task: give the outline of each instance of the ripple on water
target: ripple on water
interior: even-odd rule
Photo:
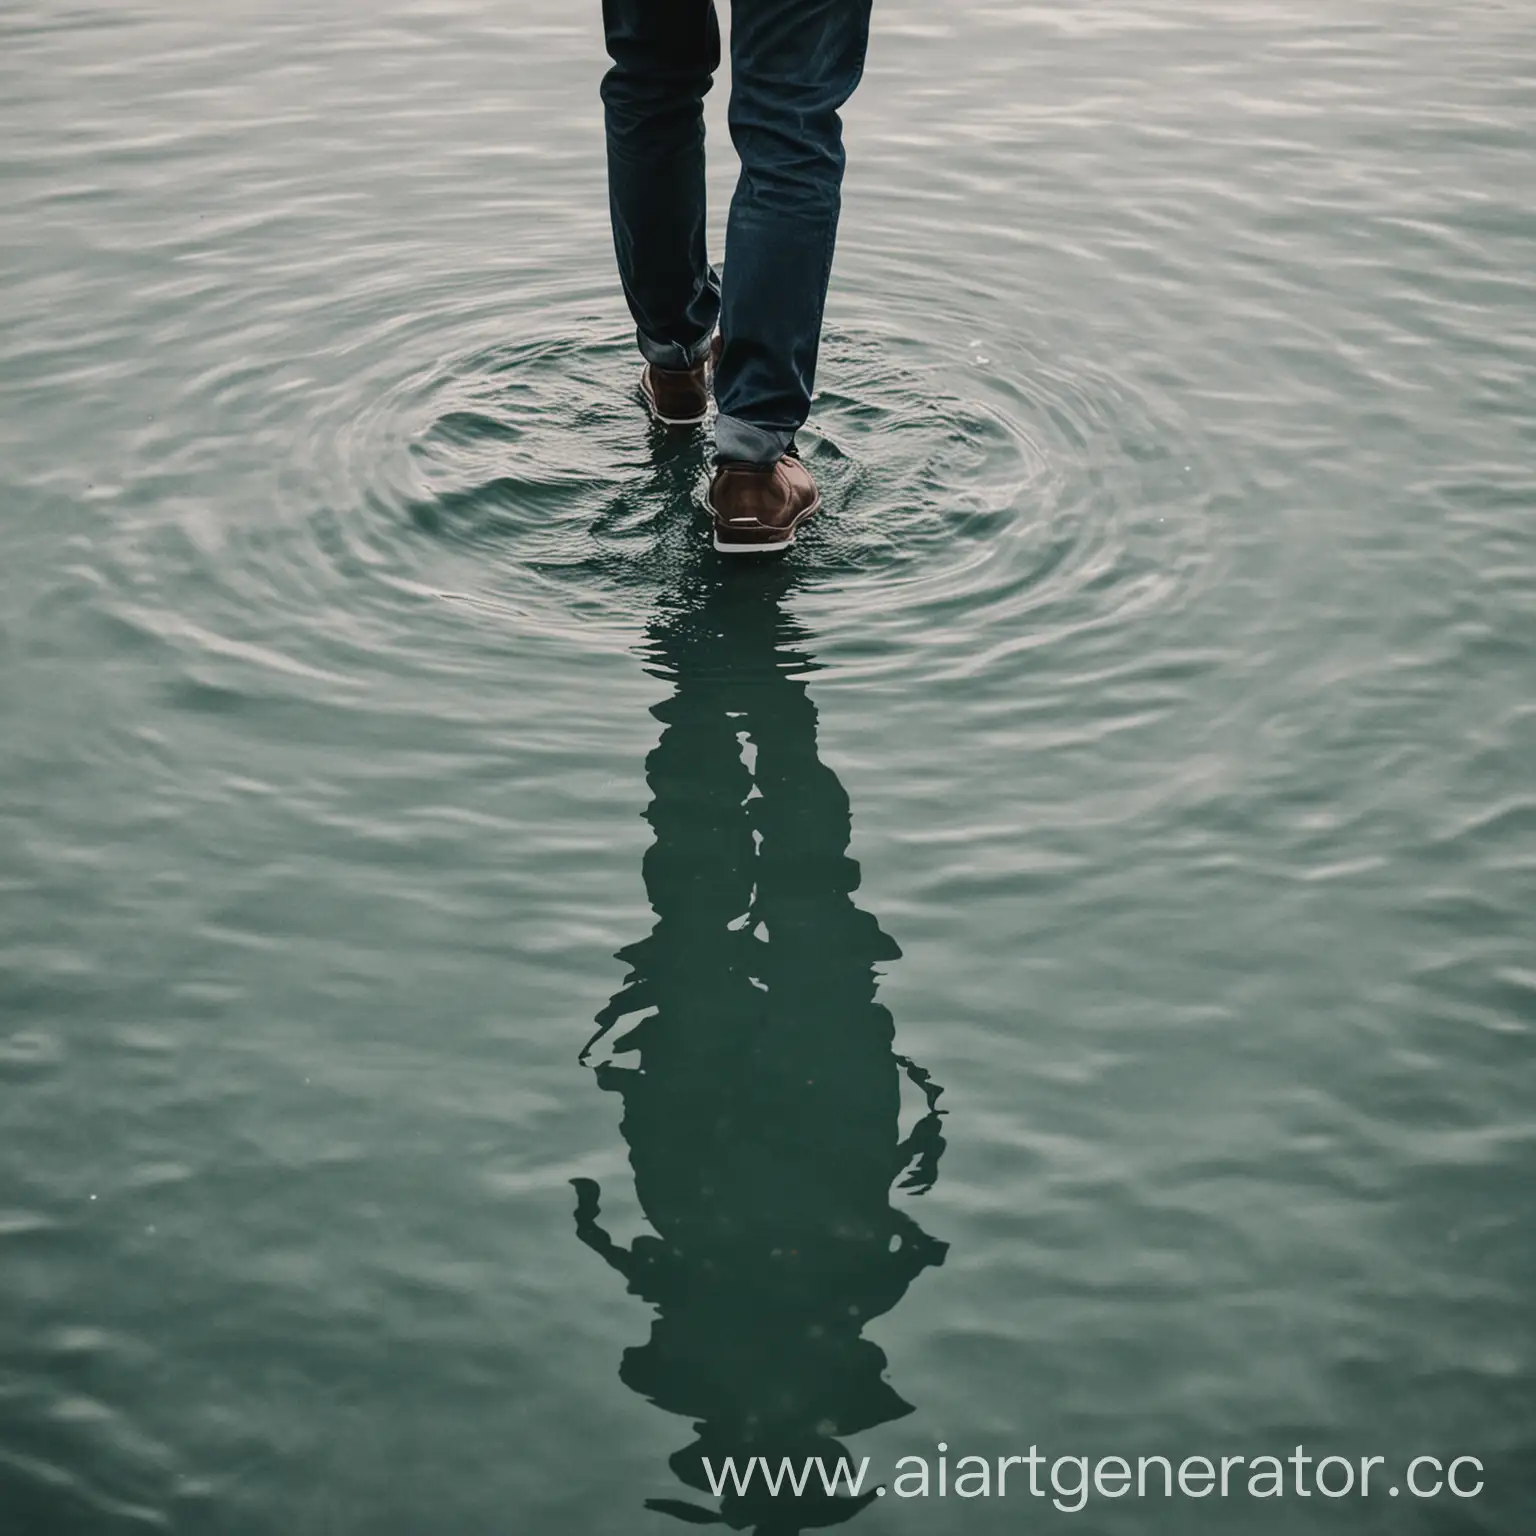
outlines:
[[[875,670],[972,666],[1077,627],[1111,624],[1173,598],[1205,560],[1207,531],[1193,435],[1168,407],[1091,368],[1016,354],[1010,370],[969,348],[935,348],[918,338],[851,326],[828,332],[821,394],[801,447],[823,485],[828,514],[811,525],[788,559],[837,597],[837,620],[881,652]],[[638,363],[627,337],[612,337],[585,317],[543,338],[439,354],[392,379],[380,379],[329,441],[331,491],[314,543],[355,568],[512,622],[603,644],[628,636],[651,615],[657,590],[707,543],[708,432],[668,433],[645,424],[635,390]]]
[[[380,656],[419,673],[472,675],[500,662],[486,654],[485,633],[541,634],[584,650],[624,650],[653,614],[657,593],[707,550],[708,431],[668,432],[647,423],[636,390],[639,362],[608,283],[574,283],[540,268],[527,276],[509,313],[507,273],[438,271],[406,288],[397,270],[361,274],[325,316],[347,344],[303,361],[257,336],[187,376],[186,416],[210,423],[200,438],[171,421],[146,426],[138,451],[158,467],[113,531],[117,568],[107,603],[116,619],[175,648],[188,672],[230,699],[258,683],[343,697],[374,686]],[[787,558],[829,602],[817,629],[858,676],[944,677],[985,672],[1015,654],[1089,631],[1121,638],[1136,615],[1179,605],[1210,563],[1211,471],[1199,433],[1168,396],[1095,360],[1009,337],[976,340],[901,307],[898,293],[845,295],[825,340],[820,394],[801,446],[822,484],[828,507]],[[283,336],[317,321],[312,296],[283,319]],[[225,494],[210,503],[205,486],[217,471]]]

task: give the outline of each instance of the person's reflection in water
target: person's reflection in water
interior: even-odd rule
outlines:
[[[801,676],[812,668],[803,631],[781,609],[790,573],[759,569],[699,585],[650,630],[652,659],[677,691],[653,711],[666,727],[647,763],[654,840],[643,873],[657,921],[650,936],[619,952],[632,974],[601,1015],[589,1049],[626,1020],[611,1049],[628,1060],[596,1067],[599,1085],[620,1095],[638,1199],[655,1233],[621,1247],[600,1225],[598,1185],[577,1179],[576,1232],[658,1310],[648,1342],[625,1351],[620,1379],[659,1407],[695,1420],[695,1441],[670,1459],[680,1481],[708,1496],[707,1458],[718,1477],[725,1458],[767,1457],[772,1467],[820,1456],[829,1475],[846,1451],[840,1439],[912,1411],[884,1378],[886,1358],[861,1330],[896,1304],[922,1269],[942,1262],[947,1248],[892,1202],[895,1187],[918,1194],[933,1185],[943,1144],[937,1088],[921,1068],[895,1053],[892,1016],[876,1000],[876,965],[900,954],[872,917],[854,904],[859,868],[848,855],[851,807],[839,780],[817,757],[816,712]],[[844,1523],[875,1496],[872,1477],[858,1497],[828,1495],[814,1469],[803,1495],[771,1494],[755,1472],[745,1493],[727,1489],[718,1510],[684,1499],[648,1499],[647,1506],[689,1521],[782,1535]],[[898,1126],[903,1073],[925,1100],[925,1111],[905,1139]]]

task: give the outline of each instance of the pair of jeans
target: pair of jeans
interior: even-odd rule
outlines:
[[[718,324],[724,345],[716,374],[716,459],[770,464],[791,447],[809,413],[840,208],[845,161],[839,112],[860,81],[867,47],[872,0],[731,0],[732,92],[727,119],[742,167],[728,218],[724,275],[710,264],[707,248],[703,102],[722,54],[714,0],[602,0],[606,42],[613,64],[603,80],[611,216],[619,270],[643,356],[658,368],[688,368],[705,356]]]

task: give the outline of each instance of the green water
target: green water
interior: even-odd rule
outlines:
[[[697,1451],[869,1456],[871,1487],[908,1454],[1089,1456],[1382,1455],[1372,1496],[1108,1498],[877,1496],[864,1507],[727,1498],[732,1526],[780,1536],[836,1514],[861,1536],[1536,1531],[1536,11],[1500,0],[1230,0],[878,6],[869,75],[849,111],[850,176],[815,419],[802,440],[828,509],[777,567],[721,570],[697,505],[708,443],[648,430],[606,233],[597,8],[534,0],[319,6],[150,0],[78,7],[20,2],[0,22],[0,1536],[442,1536],[666,1533],[721,1507],[685,1477]],[[1477,1497],[1389,1495],[1415,1455],[1481,1460]],[[721,88],[710,100],[716,226],[733,179]]]

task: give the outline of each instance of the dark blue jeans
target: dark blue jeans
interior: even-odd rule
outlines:
[[[659,367],[686,368],[705,354],[718,323],[725,346],[716,375],[718,458],[770,463],[791,446],[809,411],[841,202],[844,156],[840,110],[862,77],[872,0],[732,0],[732,91],[728,122],[742,167],[729,215],[723,280],[707,253],[703,101],[720,61],[720,34],[713,0],[602,0],[607,46],[614,63],[603,80],[612,221],[620,274],[645,358]]]

